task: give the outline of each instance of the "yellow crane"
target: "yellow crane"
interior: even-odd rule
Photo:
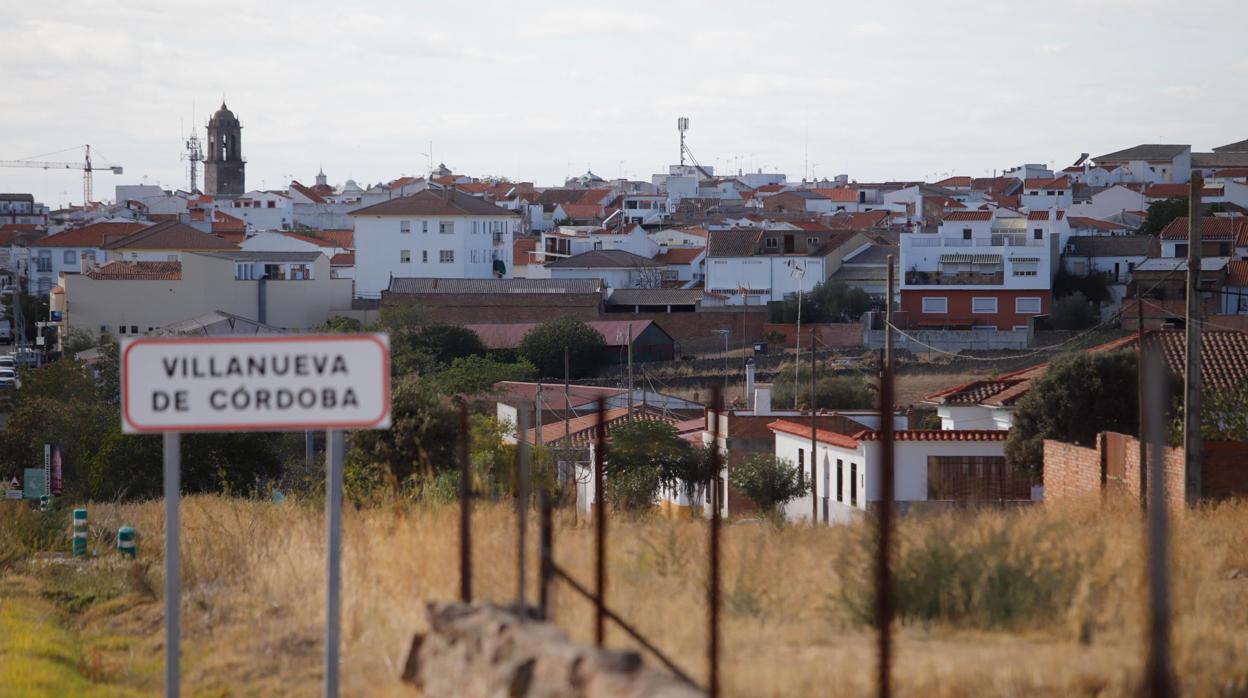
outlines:
[[[74,169],[83,171],[83,185],[84,207],[90,203],[93,197],[93,172],[99,170],[107,170],[114,174],[123,174],[123,166],[93,162],[90,144],[81,146],[85,152],[83,162],[49,162],[30,159],[24,160],[0,160],[0,167],[23,168],[37,168],[46,170],[55,169]]]

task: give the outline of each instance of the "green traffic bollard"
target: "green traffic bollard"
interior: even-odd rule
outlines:
[[[73,510],[73,555],[76,557],[86,556],[87,552],[88,536],[88,513],[86,508],[77,508]]]
[[[41,512],[48,512],[50,505],[50,496],[45,494],[39,496],[39,506]]]
[[[120,554],[134,559],[137,555],[137,551],[135,539],[135,528],[128,526],[123,526],[118,530],[117,549]]]

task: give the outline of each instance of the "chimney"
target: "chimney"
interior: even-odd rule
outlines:
[[[443,203],[449,205],[451,198],[451,187],[445,183],[442,188]]]
[[[80,258],[80,273],[86,274],[94,270],[95,262],[94,253],[89,251],[81,253]]]
[[[771,415],[771,387],[755,387],[753,411],[755,416],[766,416]]]

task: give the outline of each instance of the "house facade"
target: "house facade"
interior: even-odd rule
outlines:
[[[513,233],[518,221],[518,215],[472,196],[450,189],[438,191],[430,189],[353,211],[351,215],[355,223],[355,259],[356,295],[375,298],[390,286],[390,279],[406,277],[467,279],[508,278],[512,267]]]
[[[107,257],[104,246],[109,243],[126,237],[147,227],[147,223],[113,222],[99,222],[80,228],[68,230],[39,239],[28,246],[30,263],[27,273],[27,283],[31,292],[44,295],[57,285],[57,281],[62,273],[76,273],[104,263]]]
[[[797,294],[809,292],[838,269],[845,257],[871,243],[860,233],[849,231],[824,232],[820,231],[735,229],[711,232],[706,255],[706,287],[708,291],[726,296],[728,305],[761,305]]]
[[[1052,302],[1052,278],[1058,263],[1062,231],[1070,232],[1056,210],[1025,216],[1008,216],[997,210],[954,212],[944,218],[937,233],[916,233],[900,235],[900,307],[905,325],[912,328],[985,329],[1009,330],[1027,327],[1034,316],[1048,313]]]

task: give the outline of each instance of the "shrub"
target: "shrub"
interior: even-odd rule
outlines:
[[[1097,315],[1096,310],[1081,292],[1076,291],[1071,294],[1055,301],[1050,314],[1050,322],[1055,329],[1064,330],[1082,330],[1097,324]]]
[[[874,405],[874,391],[861,376],[816,375],[815,397],[817,409],[863,409]],[[803,365],[800,370],[798,393],[795,398],[792,370],[782,371],[773,385],[772,403],[779,407],[787,408],[795,404],[802,405],[809,403],[809,368]]]
[[[569,316],[561,316],[544,322],[530,330],[523,338],[518,349],[518,354],[536,367],[540,378],[562,377],[564,370],[564,355],[565,347],[569,348],[569,374],[572,379],[589,377],[594,375],[606,343],[601,334],[580,320]]]
[[[729,479],[730,485],[746,495],[768,516],[775,517],[780,506],[807,493],[810,488],[801,477],[796,467],[789,461],[780,459],[770,454],[757,454],[733,467]]]

